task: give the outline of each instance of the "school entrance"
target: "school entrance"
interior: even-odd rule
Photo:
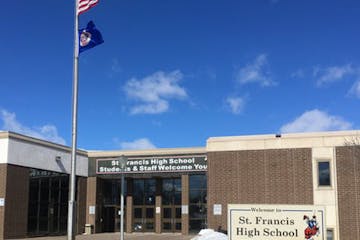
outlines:
[[[97,186],[96,200],[99,213],[95,216],[100,216],[96,225],[96,232],[115,232],[120,230],[120,218],[121,174],[125,174],[124,204],[125,202],[124,219],[124,228],[126,232],[148,232],[161,233],[163,232],[174,233],[180,232],[186,234],[193,231],[197,232],[206,226],[207,210],[207,202],[206,195],[207,191],[206,172],[206,156],[203,155],[199,156],[192,156],[152,158],[138,158],[130,159],[127,165],[127,170],[123,173],[117,172],[117,159],[97,159],[97,174],[96,178]]]

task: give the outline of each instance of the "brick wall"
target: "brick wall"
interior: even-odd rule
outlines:
[[[3,164],[0,168],[0,174],[1,182],[6,183],[5,190],[3,184],[1,184],[0,194],[5,198],[5,210],[1,207],[3,211],[0,215],[3,215],[2,222],[0,219],[0,231],[4,232],[3,233],[3,238],[12,238],[25,237],[27,233],[28,200],[29,182],[29,172],[28,168],[22,167],[7,164]],[[5,195],[2,194],[6,191]],[[3,229],[1,230],[1,226]]]
[[[337,179],[338,199],[339,225],[340,235],[342,239],[360,239],[360,146],[349,146],[345,147],[337,147],[336,150]]]
[[[7,164],[0,164],[0,198],[5,198],[6,196],[6,184],[7,168]],[[4,224],[5,210],[4,206],[0,206],[0,240],[4,239]]]
[[[227,204],[313,204],[312,163],[312,154],[311,149],[304,149],[249,150],[240,151],[214,152],[208,152],[208,227],[216,229],[221,225],[222,229],[227,229]],[[218,216],[213,216],[213,204],[222,204],[222,215]]]
[[[97,206],[97,201],[96,203],[97,197],[97,178],[95,177],[88,177],[87,180],[87,189],[86,198],[87,196],[86,205],[86,223],[88,224],[92,224],[93,228],[93,231],[96,232],[96,216],[98,213],[99,209],[100,208],[96,207],[94,216],[93,214],[89,214],[89,210],[90,206]]]
[[[86,209],[87,211],[86,204],[87,184],[87,178],[85,177],[78,177],[77,186],[77,234],[81,234],[85,232],[86,216]]]

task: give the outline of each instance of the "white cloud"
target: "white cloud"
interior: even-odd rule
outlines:
[[[240,97],[228,97],[226,100],[226,102],[228,106],[233,114],[240,114],[243,110],[245,106],[245,99]]]
[[[235,74],[235,79],[241,84],[255,83],[259,83],[261,86],[266,87],[276,85],[276,81],[275,83],[271,78],[270,73],[266,70],[268,67],[268,63],[266,54],[262,54],[257,57],[253,63],[249,64],[248,64],[244,67],[237,70]]]
[[[324,68],[315,67],[313,73],[314,77],[317,78],[316,82],[317,86],[321,86],[334,82],[343,80],[346,76],[353,74],[356,72],[354,68],[349,64],[342,66],[335,66]]]
[[[351,123],[345,120],[338,116],[333,116],[326,113],[317,109],[312,110],[304,112],[301,116],[298,117],[293,121],[282,126],[280,130],[282,133],[299,132],[310,132],[323,131],[340,130],[344,130],[351,129],[352,125]]]
[[[359,80],[355,82],[349,92],[352,95],[357,96],[355,97],[360,98],[360,80]]]
[[[303,78],[305,77],[305,73],[303,69],[299,69],[297,70],[291,74],[291,77],[294,78]]]
[[[119,144],[121,149],[133,150],[140,149],[155,149],[156,147],[149,139],[145,138],[141,138],[141,139],[134,140],[133,142],[120,142]]]
[[[2,129],[6,131],[11,131],[33,137],[49,141],[60,144],[66,145],[66,141],[61,137],[58,135],[57,128],[53,125],[49,124],[39,127],[31,128],[23,125],[16,119],[16,115],[15,113],[11,113],[3,109],[1,110],[0,111],[0,116],[3,122],[3,124]]]
[[[165,112],[169,109],[169,99],[175,98],[179,99],[183,99],[187,98],[187,94],[185,89],[177,83],[183,78],[183,74],[177,70],[172,72],[167,73],[160,71],[156,72],[151,75],[139,80],[135,78],[130,79],[125,85],[124,89],[126,93],[129,98],[135,100],[138,104],[131,108],[131,114],[155,114]]]

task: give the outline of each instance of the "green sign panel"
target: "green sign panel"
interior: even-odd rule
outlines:
[[[162,172],[180,172],[203,171],[207,171],[207,156],[183,156],[181,157],[164,157],[142,158],[129,158],[124,173],[139,173]],[[98,159],[97,161],[96,174],[115,174],[122,173],[120,168],[120,164],[118,159]]]

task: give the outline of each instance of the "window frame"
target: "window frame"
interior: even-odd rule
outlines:
[[[327,235],[328,231],[332,231],[333,236],[332,234],[333,237],[332,240],[335,240],[336,239],[335,234],[335,229],[333,228],[326,228],[326,239],[328,240],[328,236]]]
[[[317,187],[320,189],[332,189],[333,187],[333,176],[332,167],[332,163],[331,159],[325,158],[327,159],[323,158],[325,159],[317,159],[316,162],[316,175]],[[320,163],[328,163],[329,167],[329,185],[321,185],[320,182]]]

